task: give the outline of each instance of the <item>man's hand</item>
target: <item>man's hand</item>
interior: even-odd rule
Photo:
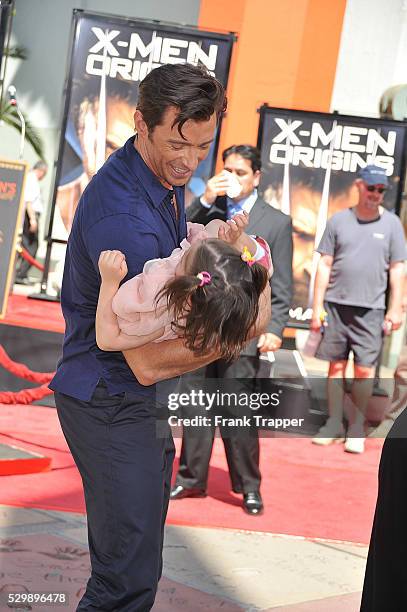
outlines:
[[[321,327],[321,323],[320,318],[318,315],[313,315],[313,316],[310,323],[310,329],[313,331],[319,331]]]
[[[319,331],[321,328],[322,323],[321,322],[321,314],[323,310],[323,308],[313,308],[312,313],[312,317],[310,325],[310,329],[313,331]]]
[[[102,251],[99,257],[98,265],[101,277],[103,283],[119,284],[122,279],[128,274],[128,270],[124,254],[117,250],[108,251]]]
[[[326,325],[328,324],[324,320],[327,314],[323,306],[314,306],[313,309],[313,315],[310,324],[310,329],[313,331],[319,331],[322,325]]]
[[[274,352],[280,348],[282,343],[282,339],[276,335],[268,332],[261,335],[258,340],[257,347],[260,353],[263,353],[271,351]]]
[[[209,205],[213,204],[218,196],[225,195],[229,185],[228,177],[223,170],[221,172],[209,179],[206,185],[205,191],[203,195],[203,201]]]
[[[30,217],[29,222],[30,222],[29,229],[30,233],[34,233],[37,231],[38,227],[37,219],[34,217]]]
[[[400,328],[402,323],[402,310],[401,308],[399,309],[389,309],[386,314],[385,317],[385,321],[387,321],[392,324],[391,325],[391,330],[394,331]]]

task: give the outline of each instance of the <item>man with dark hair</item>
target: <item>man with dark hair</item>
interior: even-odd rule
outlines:
[[[292,293],[292,260],[293,248],[291,218],[267,204],[258,196],[257,189],[260,180],[261,162],[260,150],[250,145],[233,145],[223,152],[224,169],[208,181],[204,195],[187,209],[188,220],[205,224],[214,219],[227,220],[242,210],[251,214],[247,230],[248,234],[260,234],[269,244],[273,261],[274,272],[271,281],[272,316],[267,331],[256,340],[248,344],[237,361],[230,363],[220,360],[185,378],[195,380],[195,384],[199,384],[199,378],[255,379],[259,365],[259,353],[278,350],[282,343],[283,330],[288,319]],[[237,493],[243,493],[243,508],[250,515],[260,515],[264,509],[260,492],[259,445],[257,428],[250,428],[245,436],[244,428],[235,435],[221,429],[233,491]],[[181,499],[185,497],[200,497],[206,494],[209,464],[216,429],[205,427],[198,430],[185,427],[183,437],[179,469],[175,485],[171,493],[171,499]],[[187,418],[196,414],[196,406],[184,407],[184,413]]]
[[[22,238],[22,246],[28,251],[31,256],[35,258],[39,244],[39,223],[40,217],[43,211],[43,205],[39,183],[43,180],[47,173],[48,167],[47,163],[42,160],[38,160],[27,175],[24,190],[25,213],[24,218]],[[19,263],[15,281],[18,284],[29,285],[28,273],[32,265],[20,255],[18,259]]]
[[[169,256],[186,236],[186,222],[184,208],[184,186],[209,149],[219,117],[226,107],[225,93],[220,83],[201,69],[188,65],[164,65],[152,71],[140,85],[140,103],[134,115],[137,135],[130,138],[122,148],[113,153],[91,181],[78,204],[67,247],[61,302],[66,324],[63,355],[51,384],[62,428],[83,480],[87,512],[92,573],[85,593],[77,609],[81,611],[99,610],[129,612],[150,610],[153,605],[158,581],[161,575],[163,530],[167,509],[174,448],[170,433],[164,438],[157,438],[155,416],[155,382],[173,377],[202,366],[217,358],[216,354],[197,358],[186,348],[182,339],[150,344],[121,353],[100,351],[95,341],[95,315],[100,283],[98,261],[101,250],[119,250],[125,253],[129,278],[141,272],[147,260]]]

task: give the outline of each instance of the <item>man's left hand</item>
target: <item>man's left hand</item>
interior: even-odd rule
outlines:
[[[38,227],[37,219],[35,217],[31,217],[33,218],[30,218],[30,224],[29,229],[30,233],[34,233],[37,231]]]
[[[282,339],[276,335],[272,333],[263,333],[259,338],[258,342],[257,347],[260,353],[263,353],[271,351],[274,352],[280,348],[282,343]]]
[[[402,310],[401,308],[399,309],[389,309],[385,316],[385,321],[389,321],[391,323],[392,327],[391,326],[392,331],[394,331],[400,328],[402,323]]]

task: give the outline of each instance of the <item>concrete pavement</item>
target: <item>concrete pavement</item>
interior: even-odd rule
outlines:
[[[222,612],[257,611],[306,612],[358,612],[367,551],[366,547],[336,542],[316,541],[267,533],[176,526],[167,525],[164,549],[164,570],[154,612],[198,612],[222,610]],[[89,570],[87,547],[86,519],[85,515],[5,506],[0,506],[0,610],[9,610],[5,603],[6,592],[65,592],[69,597],[69,605],[53,604],[45,606],[32,604],[31,610],[68,610],[73,612],[82,594]]]

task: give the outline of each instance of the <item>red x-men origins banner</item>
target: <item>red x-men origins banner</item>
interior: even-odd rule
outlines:
[[[151,70],[165,63],[177,64],[181,63],[202,64],[226,86],[234,36],[219,34],[181,26],[85,12],[75,10],[73,16],[71,53],[62,130],[49,232],[49,237],[56,239],[65,239],[69,233],[77,203],[88,182],[109,155],[123,144],[134,132],[133,117],[137,102],[139,83]],[[199,167],[188,185],[186,198],[192,198],[203,194],[206,180],[212,175],[216,157],[217,145],[215,141],[207,158]]]
[[[385,194],[384,206],[398,214],[404,180],[407,124],[396,121],[273,108],[264,105],[260,110],[260,122],[257,142],[262,154],[262,176],[259,190],[264,200],[292,217],[293,223],[294,254],[293,258],[294,292],[289,322],[290,326],[305,327],[312,315],[310,307],[318,258],[313,252],[320,240],[328,218],[338,211],[358,204],[358,193],[354,183],[359,170],[369,164],[375,164],[385,169],[391,186]]]

